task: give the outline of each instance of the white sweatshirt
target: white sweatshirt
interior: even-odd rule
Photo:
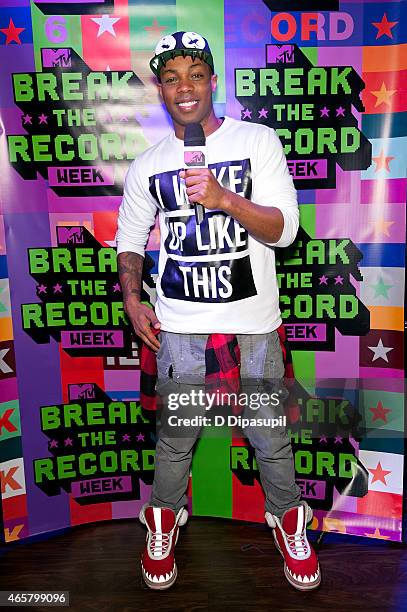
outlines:
[[[184,152],[183,141],[177,138],[174,132],[140,155],[131,165],[127,174],[123,198],[119,211],[117,238],[117,252],[135,252],[143,256],[150,229],[158,209],[161,239],[158,269],[156,314],[164,331],[183,333],[215,333],[257,334],[273,331],[281,324],[275,264],[274,246],[285,247],[292,243],[298,231],[299,215],[296,194],[281,144],[274,130],[260,124],[248,123],[226,117],[221,126],[206,139],[208,165],[222,185],[259,205],[278,207],[284,216],[284,228],[278,243],[265,244],[254,238],[233,218],[220,210],[205,210],[205,217],[200,226],[195,223],[195,212],[186,195],[184,183],[177,174],[184,166]]]

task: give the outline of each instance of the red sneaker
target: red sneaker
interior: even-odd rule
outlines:
[[[284,570],[286,578],[292,586],[299,590],[311,590],[316,588],[320,585],[321,579],[321,574],[316,553],[308,541],[306,531],[306,524],[312,519],[312,510],[305,502],[301,501],[299,506],[290,509],[285,512],[281,518],[267,512],[265,516],[268,524],[273,530],[274,537],[277,548],[284,558]]]
[[[177,577],[177,569],[174,556],[174,550],[178,537],[178,528],[186,523],[188,518],[188,512],[182,507],[176,515],[170,508],[161,508],[150,506],[146,504],[141,510],[139,516],[140,521],[147,526],[147,530],[146,545],[141,559],[142,575],[145,582],[151,589],[163,590],[169,588],[175,581]]]

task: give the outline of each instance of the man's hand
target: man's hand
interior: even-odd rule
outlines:
[[[179,173],[180,178],[185,179],[186,190],[190,203],[201,203],[206,209],[222,209],[226,191],[216,179],[211,171],[207,168],[191,168]]]
[[[160,344],[157,338],[153,333],[151,329],[151,325],[154,329],[159,330],[161,325],[155,314],[153,309],[144,304],[141,303],[136,296],[129,296],[125,302],[124,305],[125,310],[132,324],[136,334],[154,351],[157,352],[160,346]]]

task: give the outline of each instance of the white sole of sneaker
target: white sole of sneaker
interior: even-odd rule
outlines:
[[[321,583],[321,573],[320,568],[318,563],[318,578],[311,583],[305,583],[295,580],[293,576],[291,575],[285,562],[284,563],[284,573],[287,580],[292,586],[298,590],[305,591],[309,591],[315,589],[319,587]],[[273,535],[275,544],[277,549],[283,558],[284,559],[283,553],[279,545],[274,531],[273,530]]]
[[[155,590],[164,590],[169,588],[173,585],[177,578],[177,567],[175,563],[174,564],[174,571],[172,576],[171,579],[166,582],[157,583],[152,581],[148,579],[142,566],[142,573],[143,579],[146,584],[150,589]]]

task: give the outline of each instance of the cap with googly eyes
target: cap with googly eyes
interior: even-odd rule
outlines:
[[[168,60],[180,55],[185,56],[197,57],[209,65],[213,74],[214,72],[214,66],[212,54],[207,41],[203,36],[195,32],[187,32],[181,31],[162,37],[156,45],[154,57],[150,60],[150,68],[155,75],[159,78],[160,69],[165,65]]]

